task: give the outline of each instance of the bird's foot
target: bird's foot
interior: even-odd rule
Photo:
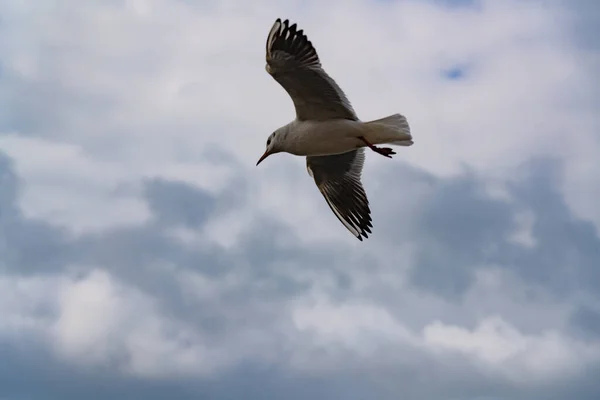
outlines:
[[[393,149],[387,147],[383,147],[383,148],[373,146],[372,149],[374,151],[386,157],[391,158],[393,154],[397,154],[396,153]]]
[[[392,155],[397,153],[391,148],[385,147],[378,147],[372,144],[363,137],[359,137],[371,150],[388,158],[392,158]]]

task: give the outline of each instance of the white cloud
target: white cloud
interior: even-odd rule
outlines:
[[[429,323],[420,331],[411,329],[379,305],[360,302],[333,303],[329,300],[323,299],[296,306],[293,312],[294,324],[305,340],[300,351],[292,361],[297,368],[313,370],[325,367],[335,369],[347,362],[360,363],[373,367],[377,365],[398,366],[406,363],[404,357],[410,353],[421,360],[425,354],[433,354],[440,360],[457,355],[463,355],[477,368],[482,368],[505,377],[520,385],[533,385],[559,378],[567,379],[582,371],[590,365],[600,360],[600,347],[598,343],[581,341],[570,337],[557,329],[547,329],[534,333],[524,333],[501,317],[492,315],[479,320],[473,329],[436,320]]]
[[[68,280],[63,283],[58,300],[58,317],[53,327],[59,352],[67,357],[76,361],[83,360],[87,362],[107,363],[112,356],[116,356],[120,349],[113,348],[114,342],[119,340],[118,336],[127,330],[127,321],[134,315],[136,299],[140,308],[139,312],[147,313],[143,300],[135,298],[140,296],[130,289],[128,294],[119,293],[118,289],[107,273],[97,270],[79,280]],[[131,300],[127,301],[126,295]]]
[[[552,330],[545,331],[538,334],[524,334],[501,318],[492,316],[484,319],[473,330],[436,321],[425,327],[423,334],[425,344],[433,350],[455,351],[472,357],[477,361],[483,362],[486,367],[497,368],[504,374],[520,383],[529,384],[535,383],[539,380],[547,380],[567,377],[582,370],[591,362],[597,362],[600,356],[600,347],[596,344],[588,344],[571,339],[556,331]]]
[[[126,373],[143,377],[161,377],[177,375],[204,375],[211,374],[236,360],[237,355],[228,353],[221,348],[212,348],[205,343],[201,334],[185,327],[185,323],[161,315],[152,299],[132,287],[119,283],[105,271],[98,269],[80,277],[53,276],[46,278],[4,278],[0,280],[3,319],[0,325],[0,338],[9,338],[16,344],[25,337],[43,342],[55,350],[56,354],[70,363],[87,368],[93,368],[99,366],[116,368]]]
[[[336,306],[327,301],[322,300],[314,304],[294,309],[293,319],[296,326],[300,331],[309,330],[315,331],[325,346],[329,343],[340,344],[350,349],[358,347],[367,348],[374,344],[384,345],[380,340],[383,336],[385,340],[391,338],[395,341],[405,341],[411,339],[408,331],[386,311],[378,307],[360,303],[356,304],[347,303]]]
[[[22,181],[21,192],[19,197],[21,209],[26,217],[39,218],[55,224],[70,228],[76,233],[93,230],[99,230],[109,227],[137,224],[147,221],[150,215],[145,203],[139,199],[134,178],[130,171],[124,171],[119,163],[97,160],[90,154],[86,154],[81,147],[73,144],[58,143],[42,139],[20,137],[13,134],[0,136],[0,150],[14,158],[16,172]]]
[[[184,321],[170,317],[161,313],[154,299],[132,287],[116,281],[105,271],[95,270],[81,279],[69,279],[64,282],[58,300],[58,316],[50,331],[58,354],[73,363],[88,366],[113,366],[126,373],[141,377],[198,376],[208,376],[234,364],[246,355],[232,343],[235,351],[230,351],[226,343],[211,343],[203,332],[190,326]]]
[[[521,244],[522,246],[530,248],[536,246],[536,241],[534,235],[533,237],[532,228],[535,221],[535,217],[531,211],[527,212],[522,212],[514,216],[517,224],[517,230],[513,234],[510,239],[516,243]]]

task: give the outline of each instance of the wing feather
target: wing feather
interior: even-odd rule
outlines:
[[[361,175],[365,157],[363,148],[341,154],[324,156],[307,156],[307,169],[331,209],[336,216],[349,231],[361,241],[371,233],[372,221],[370,213],[369,202],[361,181]]]
[[[287,92],[293,100],[298,120],[325,120],[338,118],[356,120],[357,116],[345,94],[333,79],[323,70],[317,53],[314,47],[302,30],[297,30],[297,24],[290,25],[288,20],[282,21],[278,17],[269,33],[266,44],[266,70]]]

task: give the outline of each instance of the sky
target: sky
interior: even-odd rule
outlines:
[[[551,400],[600,398],[600,183],[600,115],[600,3],[594,0],[359,0],[303,1],[179,0],[0,1],[0,399],[264,399]],[[325,69],[343,88],[361,119],[371,120],[399,112],[408,118],[416,144],[399,149],[392,160],[368,151],[362,178],[372,208],[373,235],[359,243],[331,213],[307,172],[304,158],[278,153],[256,167],[269,134],[295,117],[291,99],[265,71],[265,39],[276,17],[296,21],[315,46]]]

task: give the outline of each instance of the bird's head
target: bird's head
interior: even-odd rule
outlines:
[[[280,130],[277,130],[271,134],[268,138],[266,144],[266,149],[263,155],[261,156],[256,165],[258,166],[260,163],[270,155],[283,151],[282,146],[282,140],[281,142],[282,136]]]

